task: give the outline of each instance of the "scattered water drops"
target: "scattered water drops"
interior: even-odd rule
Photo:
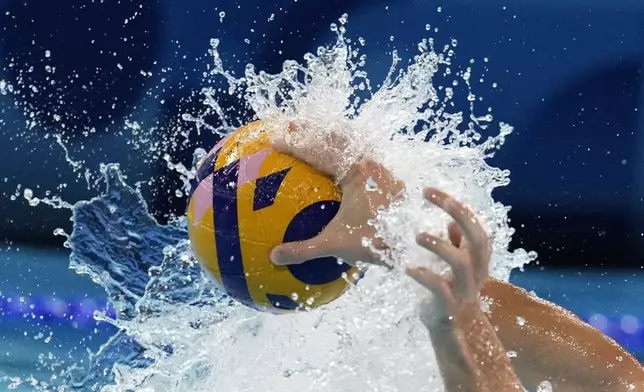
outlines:
[[[31,189],[27,188],[25,188],[23,192],[24,198],[28,200],[31,200],[33,197],[33,191]]]

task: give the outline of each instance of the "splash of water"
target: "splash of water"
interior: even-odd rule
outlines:
[[[426,293],[412,284],[398,268],[393,273],[371,268],[361,283],[332,304],[312,312],[278,316],[256,312],[236,304],[217,292],[192,256],[186,237],[184,220],[178,219],[163,227],[152,218],[140,193],[125,183],[116,165],[105,165],[101,170],[106,189],[100,197],[74,205],[74,230],[67,242],[72,249],[71,266],[104,287],[118,313],[114,319],[99,313],[96,318],[116,325],[121,331],[90,358],[90,368],[73,368],[66,372],[66,384],[58,390],[143,391],[370,391],[438,391],[441,387],[429,340],[416,318],[416,307]],[[345,34],[346,15],[331,29],[337,33],[336,43],[304,56],[304,63],[286,61],[280,74],[270,75],[249,65],[241,79],[226,71],[217,51],[218,40],[211,41],[214,62],[208,80],[224,79],[228,89],[203,88],[207,111],[222,118],[223,127],[210,129],[200,116],[183,119],[196,125],[199,131],[229,131],[230,123],[217,103],[222,94],[241,95],[258,117],[279,133],[293,117],[312,125],[306,133],[297,133],[293,143],[315,143],[334,133],[351,141],[343,160],[345,170],[359,155],[367,154],[383,163],[408,185],[406,198],[375,221],[380,234],[395,251],[393,263],[399,267],[422,262],[440,270],[445,266],[413,242],[417,231],[443,232],[449,218],[442,212],[422,204],[421,188],[430,184],[447,191],[471,206],[483,220],[494,241],[492,275],[507,281],[511,269],[525,264],[535,257],[531,252],[507,250],[513,231],[508,225],[508,208],[492,199],[492,189],[509,184],[508,172],[489,166],[487,160],[513,130],[501,122],[498,133],[483,140],[483,132],[492,129],[492,115],[475,116],[474,97],[469,85],[472,69],[452,73],[453,46],[437,52],[431,39],[420,41],[418,53],[406,68],[394,51],[390,72],[375,92],[364,69],[367,59]],[[458,84],[465,86],[468,114],[453,109]],[[194,169],[171,164],[187,183],[194,175]],[[449,88],[436,85],[436,77],[454,76]]]

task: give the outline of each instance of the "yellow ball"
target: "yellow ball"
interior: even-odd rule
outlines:
[[[356,281],[359,271],[332,258],[322,258],[291,266],[276,266],[269,259],[270,252],[277,244],[308,239],[317,235],[337,213],[341,198],[340,190],[331,179],[300,160],[271,149],[267,130],[261,122],[254,122],[232,133],[218,143],[201,162],[197,171],[197,186],[193,188],[188,207],[188,231],[194,254],[199,261],[212,275],[221,289],[233,298],[250,307],[277,313],[317,307],[329,303],[341,295],[350,286],[347,280]]]

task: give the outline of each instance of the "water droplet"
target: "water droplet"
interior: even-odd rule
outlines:
[[[376,183],[374,179],[371,176],[367,178],[365,185],[366,190],[369,191],[375,191],[379,190],[378,184]]]
[[[543,381],[538,385],[537,392],[553,392],[553,388],[551,383],[548,381]]]
[[[56,228],[53,232],[54,235],[57,236],[69,237],[69,235],[63,230],[65,229],[60,228]]]

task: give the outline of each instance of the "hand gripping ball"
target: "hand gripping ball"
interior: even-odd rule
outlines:
[[[321,232],[338,211],[342,193],[331,179],[300,160],[271,149],[268,131],[261,122],[254,122],[233,132],[218,143],[200,163],[188,207],[188,231],[194,254],[203,267],[210,272],[222,290],[236,300],[253,308],[278,313],[317,307],[328,303],[339,297],[349,286],[349,281],[357,280],[358,270],[331,257],[311,260],[299,265],[276,266],[269,259],[270,252],[278,244],[312,238]]]

